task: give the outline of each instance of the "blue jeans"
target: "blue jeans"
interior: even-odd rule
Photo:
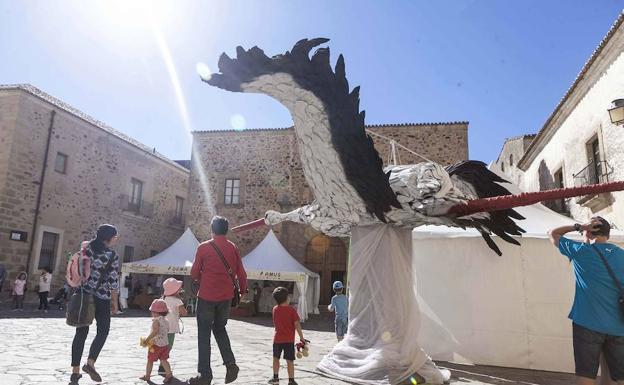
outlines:
[[[202,377],[212,378],[212,371],[210,363],[211,355],[211,332],[213,333],[222,357],[224,365],[235,363],[235,358],[231,348],[230,341],[226,329],[226,325],[230,314],[231,300],[219,302],[211,302],[198,298],[197,312],[196,313],[198,328],[198,371]]]

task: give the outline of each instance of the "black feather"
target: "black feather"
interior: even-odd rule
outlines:
[[[455,222],[461,223],[466,226],[476,227],[479,231],[490,248],[500,255],[500,250],[488,234],[493,233],[505,241],[514,244],[521,245],[513,236],[519,236],[526,231],[518,226],[513,219],[521,220],[525,218],[516,211],[512,209],[496,211],[490,212],[489,219],[474,218],[456,218]],[[487,198],[512,194],[500,183],[509,183],[509,182],[487,168],[485,163],[478,161],[464,161],[445,168],[450,176],[454,175],[473,186],[479,198]]]

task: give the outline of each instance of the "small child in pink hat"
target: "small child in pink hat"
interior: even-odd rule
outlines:
[[[172,277],[170,277],[163,282],[163,289],[164,291],[162,299],[166,302],[169,313],[167,314],[166,318],[169,324],[168,340],[169,346],[169,351],[171,352],[174,342],[176,333],[181,333],[179,321],[180,317],[188,314],[186,308],[180,297],[182,290],[183,282]],[[165,374],[164,366],[160,365],[158,371],[161,376]]]
[[[152,303],[149,309],[152,315],[152,326],[150,335],[144,340],[142,340],[142,345],[148,348],[148,359],[146,367],[146,374],[139,379],[150,382],[151,373],[153,368],[153,363],[158,360],[165,370],[165,378],[163,382],[167,383],[171,382],[173,377],[170,365],[168,361],[169,355],[169,347],[168,338],[169,324],[165,317],[167,316],[168,310],[166,302],[162,299],[155,299]]]
[[[186,308],[180,296],[182,290],[183,282],[172,277],[167,279],[163,283],[163,287],[164,291],[163,298],[167,306],[169,312],[166,318],[169,323],[169,331],[168,338],[170,351],[172,349],[175,338],[175,334],[181,332],[179,322],[180,316],[186,316],[187,312]]]

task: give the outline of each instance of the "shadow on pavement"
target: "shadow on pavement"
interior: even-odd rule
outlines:
[[[318,315],[311,315],[309,319],[301,323],[303,330],[327,332],[334,332],[334,318],[333,313],[322,313]],[[260,326],[273,327],[273,322],[270,313],[265,315],[250,317],[231,317],[235,320]]]

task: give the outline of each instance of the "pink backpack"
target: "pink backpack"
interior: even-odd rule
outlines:
[[[90,275],[90,259],[85,250],[90,242],[86,241],[82,242],[80,250],[74,254],[72,256],[68,262],[66,273],[66,280],[68,285],[74,288],[82,286],[88,279]]]

